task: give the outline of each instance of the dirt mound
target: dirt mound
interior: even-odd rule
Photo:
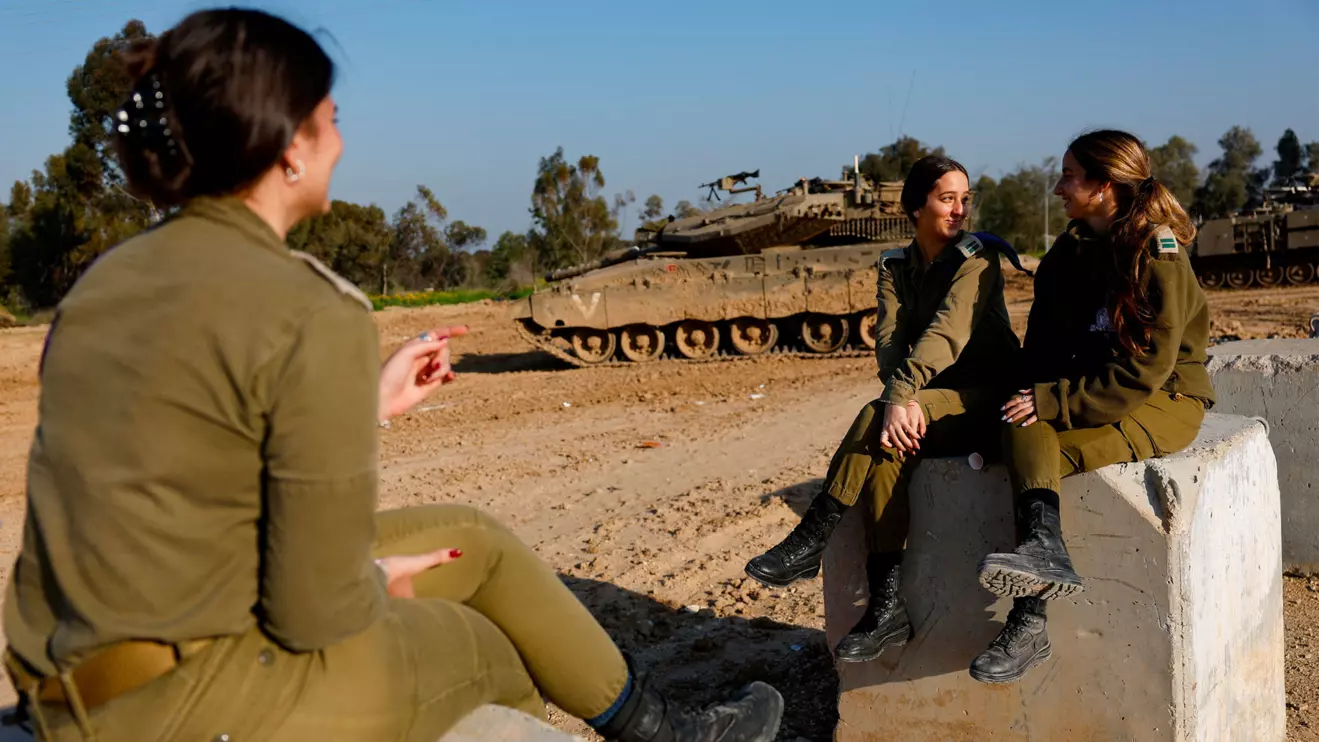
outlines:
[[[15,317],[2,306],[0,306],[0,329],[2,329],[17,326],[18,323]]]

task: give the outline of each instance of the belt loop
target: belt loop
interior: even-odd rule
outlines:
[[[79,727],[80,732],[88,742],[95,742],[97,735],[91,724],[84,704],[70,671],[63,671],[59,673],[58,678],[63,689],[66,701]]]

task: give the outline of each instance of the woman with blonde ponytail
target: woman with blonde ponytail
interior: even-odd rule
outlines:
[[[1051,655],[1045,627],[1045,600],[1076,594],[1083,588],[1061,537],[1059,487],[1060,478],[1117,463],[1138,461],[1175,453],[1192,443],[1215,396],[1205,366],[1209,329],[1208,305],[1191,267],[1186,248],[1196,235],[1194,226],[1170,190],[1152,176],[1147,150],[1136,137],[1123,131],[1103,130],[1080,135],[1068,148],[1054,193],[1063,199],[1070,222],[1040,263],[1024,347],[1020,391],[1003,406],[1004,452],[1014,488],[1018,546],[1011,552],[986,555],[980,567],[980,584],[998,595],[1016,599],[1003,631],[972,664],[971,675],[985,682],[1012,682]]]

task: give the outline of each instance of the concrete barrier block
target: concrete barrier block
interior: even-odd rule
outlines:
[[[471,712],[439,740],[439,742],[584,742],[582,738],[562,732],[536,718],[515,710],[495,705],[484,705]]]
[[[1140,740],[1282,742],[1285,732],[1285,713],[1279,507],[1276,465],[1263,425],[1243,417],[1210,414],[1197,440],[1184,452],[1159,460],[1112,467],[1066,479],[1061,492],[1064,535],[1086,589],[1072,601],[1052,601],[1048,608],[1053,657],[1014,684],[991,686],[974,681],[967,672],[971,661],[999,633],[1012,601],[996,598],[978,585],[975,572],[982,555],[1014,546],[1009,485],[1001,465],[975,472],[963,460],[941,459],[924,461],[911,481],[912,521],[902,590],[916,631],[913,641],[866,664],[839,663],[841,693],[836,741],[1066,740],[1070,742]],[[825,554],[826,633],[832,646],[849,630],[865,607],[863,508],[850,509]]]
[[[1229,342],[1210,348],[1209,368],[1216,394],[1215,412],[1264,418],[1270,426],[1269,435],[1277,458],[1282,519],[1282,560],[1286,570],[1308,575],[1319,574],[1319,339],[1271,339]]]

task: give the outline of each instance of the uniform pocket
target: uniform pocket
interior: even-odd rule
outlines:
[[[1108,465],[1131,462],[1137,459],[1137,450],[1133,450],[1133,445],[1129,440],[1127,433],[1117,425],[1109,425],[1100,428],[1076,429],[1060,433],[1059,438],[1061,451],[1076,467],[1078,471],[1093,471]]]
[[[1205,414],[1203,404],[1198,400],[1184,395],[1158,391],[1128,418],[1146,435],[1153,445],[1155,456],[1166,456],[1181,451],[1191,444],[1198,434]]]

